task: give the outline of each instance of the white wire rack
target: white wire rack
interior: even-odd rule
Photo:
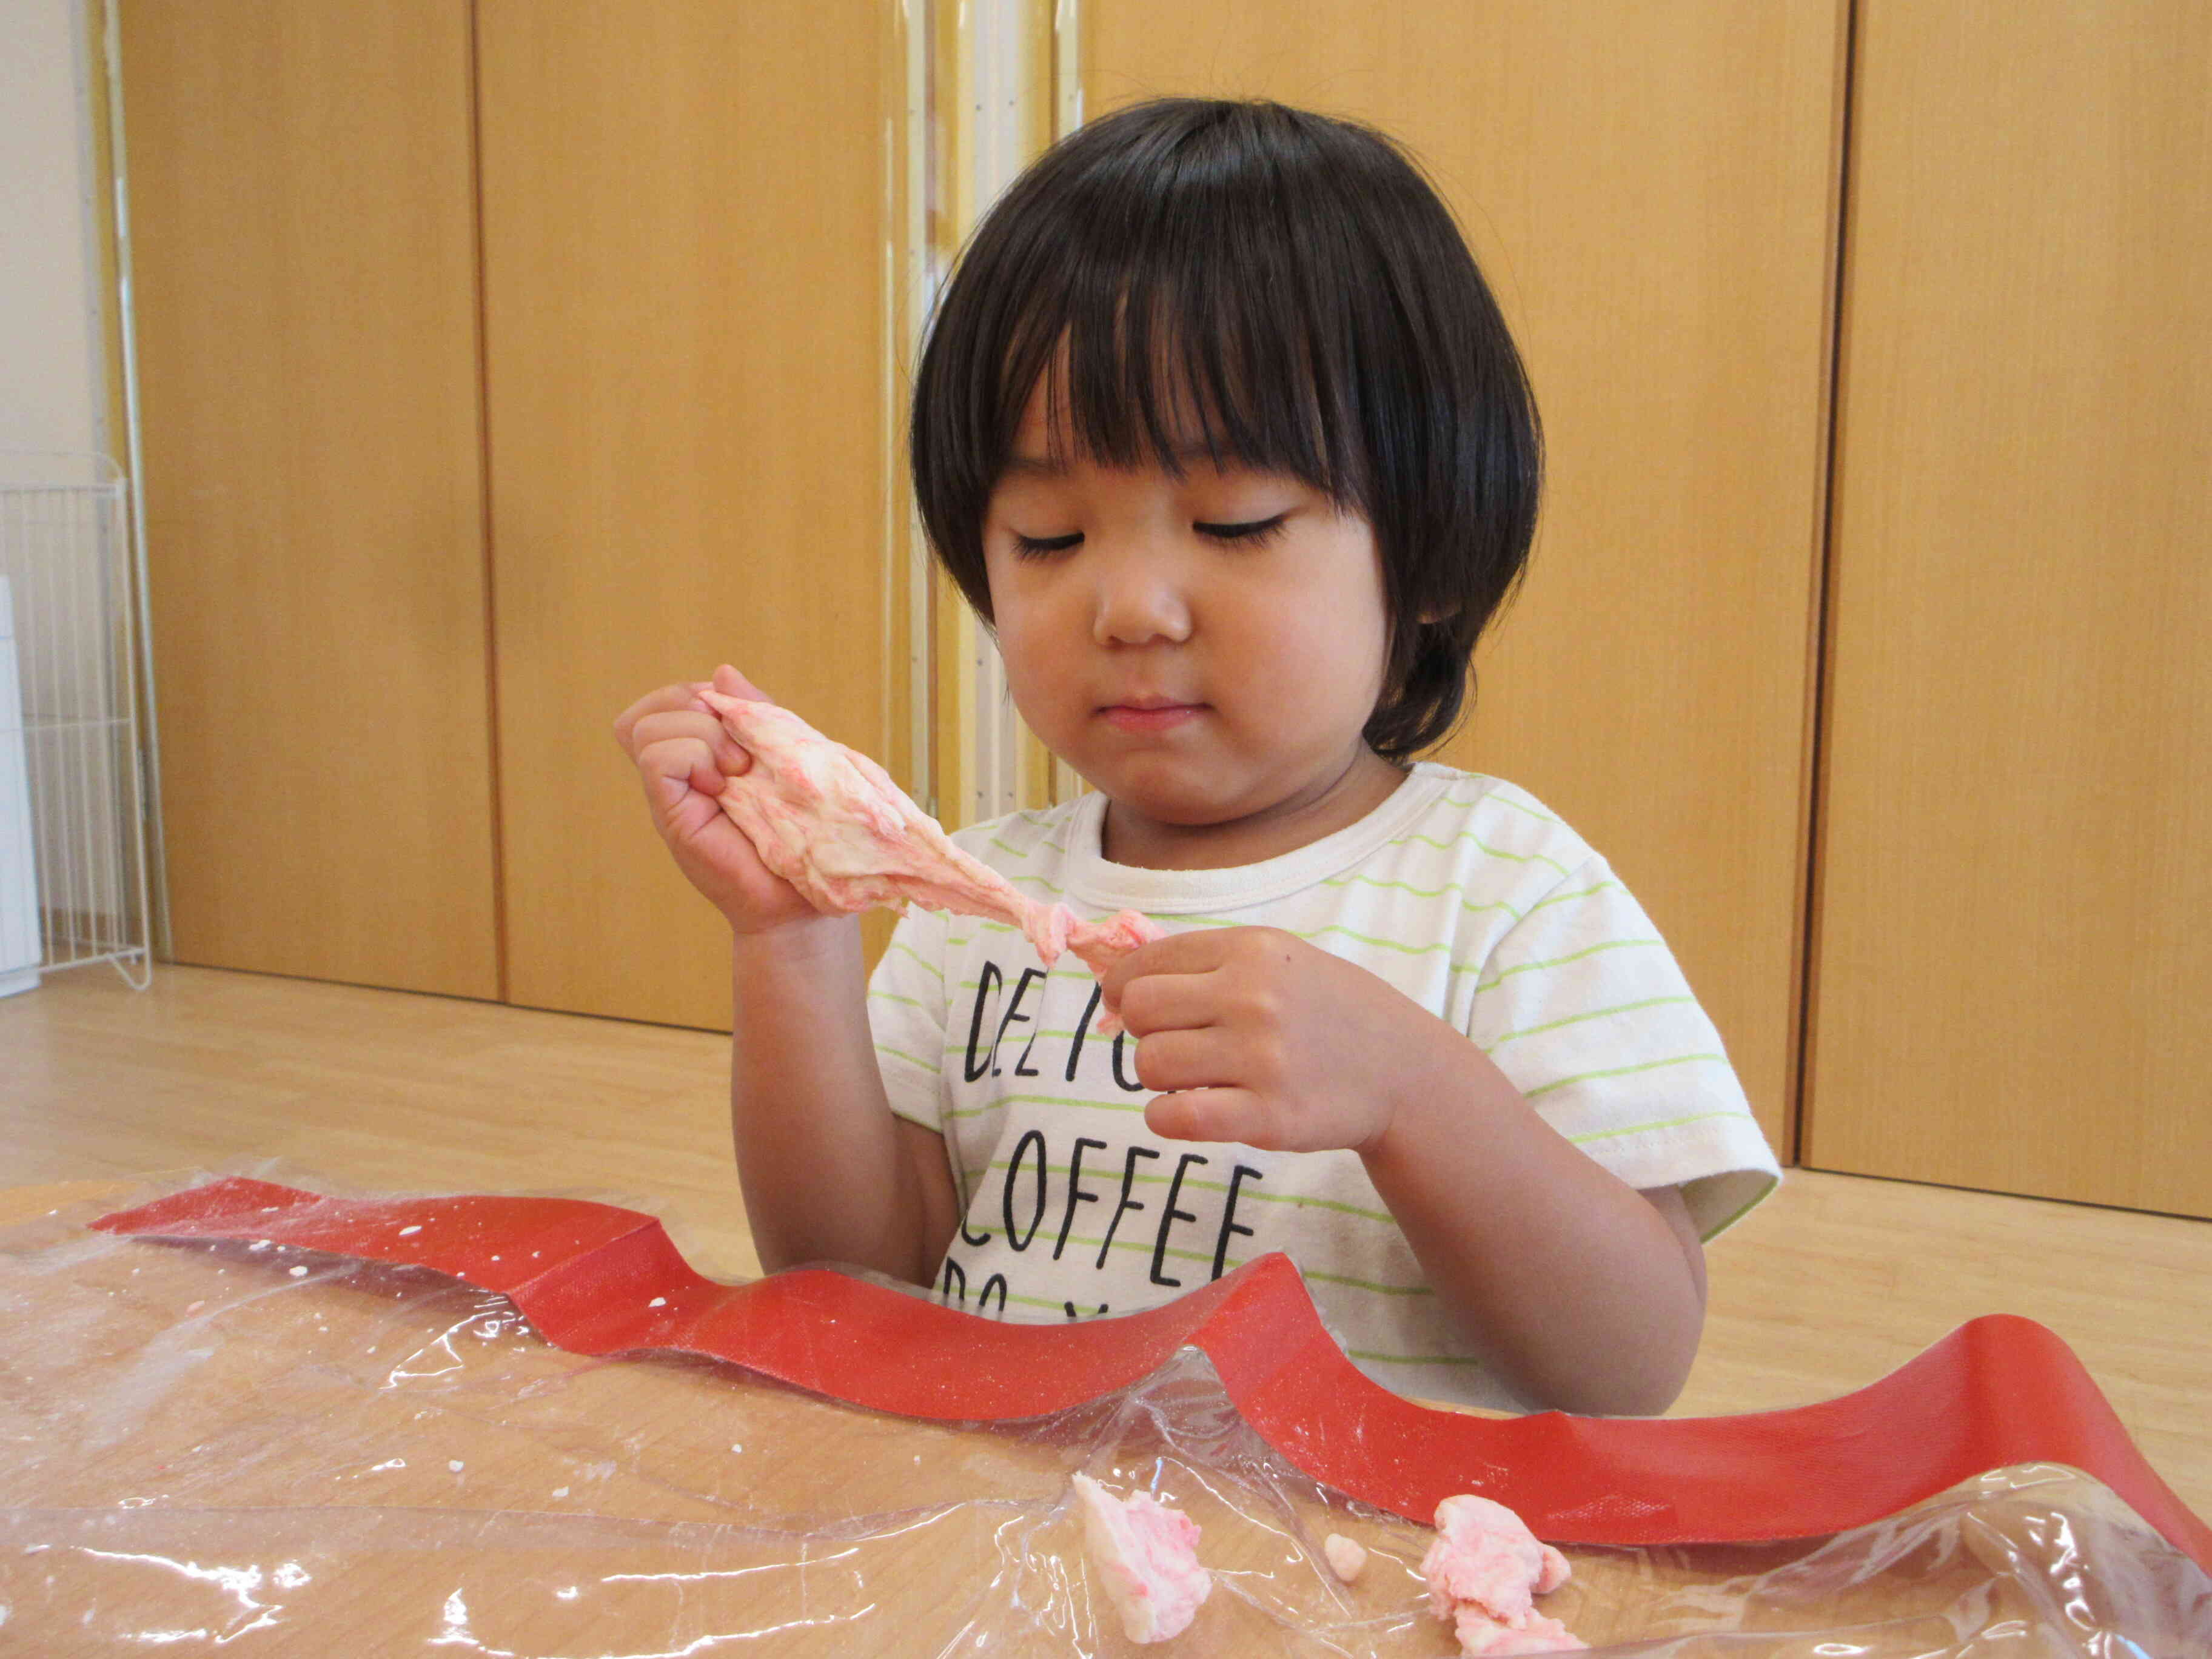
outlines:
[[[127,483],[116,465],[103,456],[0,452],[0,991],[28,989],[43,972],[109,962],[135,989],[151,982],[151,954],[145,786],[138,736],[137,665]]]

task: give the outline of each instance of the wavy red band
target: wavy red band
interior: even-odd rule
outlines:
[[[1413,1404],[1367,1379],[1327,1335],[1294,1264],[1272,1254],[1163,1306],[1133,1315],[1058,1325],[1006,1324],[826,1268],[800,1268],[735,1286],[694,1273],[652,1216],[576,1200],[483,1195],[362,1201],[233,1176],[94,1222],[118,1235],[258,1240],[439,1271],[510,1297],[544,1338],[572,1352],[672,1350],[706,1355],[856,1405],[911,1417],[965,1422],[1031,1418],[1082,1403],[1143,1379],[1187,1344],[1204,1349],[1243,1419],[1298,1468],[1328,1486],[1425,1524],[1444,1496],[1474,1492],[1514,1508],[1540,1537],[1564,1543],[1632,1545],[1753,1540],[1820,1535],[1875,1522],[1990,1469],[2034,1461],[2068,1464],[2101,1480],[2177,1548],[2212,1572],[2212,1533],[2151,1470],[2077,1357],[2044,1326],[2009,1315],[1972,1320],[1881,1381],[1841,1398],[1786,1411],[1705,1419],[1480,1418]]]

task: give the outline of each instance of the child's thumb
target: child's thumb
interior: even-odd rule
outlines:
[[[724,695],[752,701],[774,702],[773,698],[733,666],[725,664],[717,667],[713,677],[714,688]]]

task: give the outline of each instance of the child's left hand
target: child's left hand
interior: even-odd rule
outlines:
[[[1102,979],[1137,1045],[1136,1073],[1146,1087],[1164,1091],[1147,1104],[1145,1119],[1153,1132],[1169,1139],[1235,1142],[1276,1151],[1368,1150],[1381,1141],[1402,1091],[1432,1075],[1458,1034],[1375,975],[1274,927],[1181,932],[1145,945],[1113,965]]]

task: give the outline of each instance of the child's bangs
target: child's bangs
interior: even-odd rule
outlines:
[[[1180,481],[1193,461],[1292,474],[1346,507],[1361,507],[1365,492],[1342,348],[1298,313],[1278,272],[1223,249],[1252,246],[1250,239],[1222,238],[1206,251],[1139,248],[1106,270],[1073,269],[1061,284],[1036,290],[1012,332],[1000,392],[1006,457],[1030,398],[1042,386],[1051,459],[1064,465],[1074,452],[1118,470],[1156,465]]]

